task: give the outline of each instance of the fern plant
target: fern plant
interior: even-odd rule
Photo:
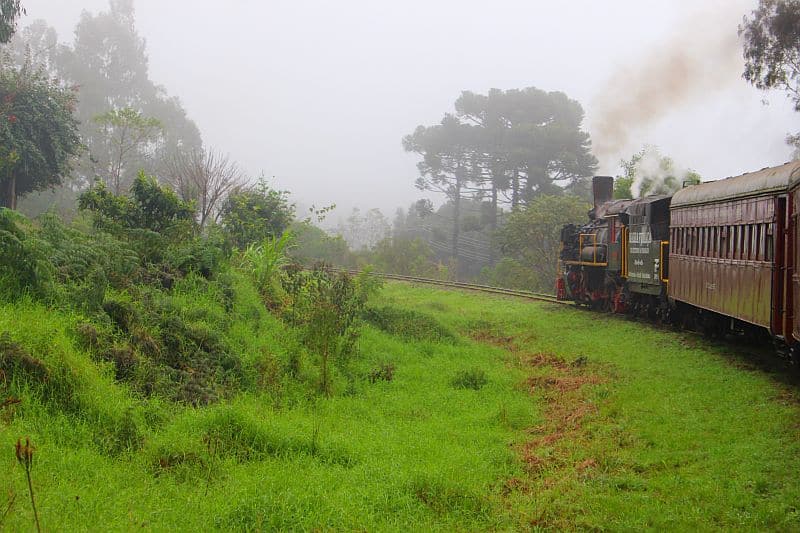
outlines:
[[[279,237],[268,237],[258,244],[251,244],[241,253],[240,266],[250,275],[263,297],[273,299],[281,294],[281,286],[280,282],[283,275],[283,269],[290,263],[287,254],[293,239],[291,232],[285,232]]]

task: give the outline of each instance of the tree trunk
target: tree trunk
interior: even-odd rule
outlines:
[[[534,196],[553,193],[552,189],[553,185],[549,178],[545,169],[541,167],[530,165],[527,170],[528,178],[526,186],[524,201],[528,202],[533,199]]]
[[[0,207],[4,207],[15,210],[17,205],[16,182],[16,178],[11,175],[0,187]]]
[[[519,204],[519,195],[520,189],[519,191],[520,186],[519,177],[519,170],[515,168],[512,180],[512,210],[517,208]]]
[[[490,230],[489,261],[490,265],[494,265],[495,261],[494,252],[494,247],[491,243],[494,239],[497,228],[498,216],[498,199],[497,180],[492,178],[491,195],[491,207],[492,211],[490,215]]]
[[[538,176],[536,171],[530,164],[527,168],[527,177],[524,189],[522,196],[522,201],[527,204],[533,198],[534,194],[534,185],[539,185]],[[541,191],[538,188],[537,191]]]
[[[454,215],[452,241],[452,254],[454,259],[455,279],[458,279],[459,261],[459,245],[461,196],[462,180],[461,175],[461,171],[459,168],[456,173],[454,200]]]

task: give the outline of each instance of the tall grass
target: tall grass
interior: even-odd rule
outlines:
[[[67,274],[85,267],[64,259],[52,278],[71,290],[44,299],[32,290],[0,302],[0,397],[20,400],[0,413],[0,443],[9,451],[20,435],[29,435],[37,450],[31,486],[42,525],[72,531],[96,523],[109,530],[251,530],[284,529],[316,530],[715,529],[798,529],[800,484],[795,473],[800,455],[797,390],[720,348],[640,324],[526,302],[393,284],[376,293],[369,277],[353,280],[323,270],[295,274],[281,265],[288,240],[243,254],[243,262],[219,265],[209,272],[171,270],[167,264],[138,266],[123,278],[107,277],[101,291],[79,304]],[[19,503],[29,490],[23,475],[0,476],[0,512],[9,531],[29,530],[35,520],[33,509]],[[264,296],[277,276],[278,302]]]

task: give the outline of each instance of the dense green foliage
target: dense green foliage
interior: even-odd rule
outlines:
[[[79,202],[80,209],[91,211],[94,216],[95,226],[110,229],[145,229],[155,233],[174,235],[176,231],[185,232],[187,227],[191,228],[194,217],[194,209],[192,205],[180,200],[172,190],[159,185],[155,178],[140,172],[130,189],[131,196],[115,194],[109,191],[104,183],[99,183],[81,195]]]
[[[17,197],[31,192],[58,185],[71,169],[71,158],[78,153],[80,146],[77,130],[79,124],[72,113],[76,102],[76,94],[53,81],[44,72],[32,68],[30,63],[18,68],[3,61],[0,65],[0,206],[15,208]]]
[[[126,174],[132,178],[135,174],[136,161],[135,156],[141,151],[143,147],[158,140],[163,127],[159,119],[145,116],[140,112],[130,107],[126,107],[118,109],[114,108],[94,117],[93,121],[98,125],[98,133],[93,137],[100,145],[99,150],[109,155],[107,167],[98,169],[101,176],[106,179],[108,185],[115,194],[119,194],[125,189],[127,184],[124,180]],[[131,161],[135,163],[131,169]]]
[[[434,260],[434,256],[429,245],[421,239],[388,238],[381,241],[374,247],[370,256],[371,263],[375,265],[376,269],[382,272],[390,272],[402,275],[436,277],[440,270]]]
[[[508,257],[504,257],[492,267],[485,267],[481,272],[479,279],[482,283],[491,286],[530,291],[540,289],[549,292],[553,289],[546,282],[542,283],[540,278],[536,271],[518,260]]]
[[[535,199],[523,209],[513,212],[504,226],[499,230],[498,237],[501,248],[506,255],[522,266],[523,270],[517,269],[515,263],[502,262],[495,267],[494,273],[484,273],[489,279],[501,275],[508,275],[508,281],[503,281],[503,285],[520,285],[520,281],[527,284],[534,280],[527,276],[535,276],[535,285],[523,288],[551,291],[556,278],[556,268],[560,246],[560,229],[566,224],[586,219],[590,205],[580,198],[569,195],[563,196],[542,196]],[[525,268],[529,271],[526,277]]]
[[[26,212],[38,214],[56,204],[61,212],[74,211],[75,191],[84,189],[97,180],[105,181],[111,190],[118,194],[124,192],[142,169],[153,175],[165,167],[165,163],[180,153],[197,151],[202,148],[201,134],[193,121],[189,119],[178,98],[170,95],[149,77],[146,44],[136,30],[134,9],[132,0],[114,0],[106,11],[94,13],[84,10],[75,29],[72,43],[63,44],[54,30],[41,20],[35,21],[14,36],[7,49],[15,65],[33,64],[33,70],[43,69],[46,78],[59,80],[57,85],[76,89],[78,96],[71,111],[77,120],[80,139],[86,149],[63,185],[50,192],[29,195],[24,203]]]
[[[354,267],[356,258],[349,248],[347,243],[341,235],[330,235],[323,230],[309,222],[296,222],[291,225],[290,230],[293,236],[293,246],[288,252],[293,259],[301,264],[310,266],[318,262],[323,262],[342,267]]]
[[[234,245],[241,249],[252,243],[258,243],[269,237],[280,236],[292,221],[294,214],[294,206],[289,203],[286,192],[277,191],[269,187],[264,181],[260,181],[255,187],[234,192],[229,195],[222,207],[220,219],[228,236]]]
[[[439,124],[418,127],[403,139],[404,150],[419,154],[417,188],[442,193],[451,206],[449,247],[452,260],[459,266],[462,254],[462,204],[470,200],[485,201],[489,207],[490,233],[499,226],[499,207],[505,197],[514,210],[543,195],[557,195],[566,192],[582,195],[587,191],[586,180],[596,168],[597,160],[591,153],[589,135],[581,129],[584,115],[581,105],[560,92],[546,92],[533,87],[520,90],[490,90],[487,96],[464,91],[455,103],[456,114],[447,113]]]

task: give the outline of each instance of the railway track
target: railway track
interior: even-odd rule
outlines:
[[[454,281],[448,281],[426,278],[377,272],[371,272],[371,274],[384,279],[431,285],[461,289],[523,298],[531,300],[542,301],[552,303],[569,305],[571,302],[557,300],[554,295],[525,291],[515,290],[477,284],[472,284]],[[359,271],[354,270],[334,269],[334,270],[347,272],[354,275],[359,273]]]

